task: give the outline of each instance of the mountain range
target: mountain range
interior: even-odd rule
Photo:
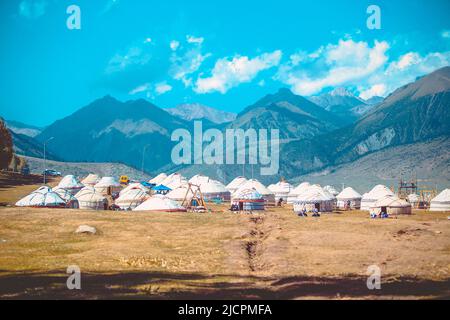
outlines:
[[[450,132],[449,110],[450,98],[450,67],[445,67],[398,89],[385,98],[375,97],[364,101],[342,87],[320,96],[306,98],[293,94],[289,89],[281,89],[273,94],[268,94],[236,115],[197,104],[183,105],[169,109],[162,109],[143,99],[121,102],[109,96],[96,100],[73,114],[52,124],[33,137],[18,133],[14,133],[17,152],[33,156],[26,145],[22,145],[24,136],[30,139],[28,143],[35,142],[38,150],[44,140],[54,137],[48,144],[48,150],[54,157],[67,161],[118,162],[140,168],[145,149],[145,170],[149,172],[170,171],[177,170],[187,174],[203,172],[214,177],[228,180],[245,170],[248,176],[250,167],[224,165],[212,166],[171,166],[170,152],[174,144],[170,138],[171,131],[179,128],[192,129],[193,120],[200,119],[209,126],[222,130],[229,128],[279,129],[282,140],[279,175],[275,177],[259,177],[254,167],[254,176],[270,183],[281,177],[292,178],[339,168],[343,173],[346,166],[370,155],[385,151],[399,146],[420,144],[425,152],[432,152],[425,147],[431,141],[449,138]],[[448,163],[450,156],[440,149],[439,154],[430,154],[429,157],[440,157]]]

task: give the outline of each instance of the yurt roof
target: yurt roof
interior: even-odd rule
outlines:
[[[450,189],[445,189],[434,198],[430,201],[433,202],[450,202]]]
[[[161,173],[159,174],[155,177],[148,181],[150,182],[150,183],[158,185],[159,183],[160,185],[162,181],[167,178],[167,175],[165,173]]]
[[[226,186],[227,189],[236,189],[240,187],[240,186],[248,181],[245,177],[241,176],[235,178],[227,185]]]
[[[258,200],[263,199],[263,197],[256,189],[252,188],[250,189],[243,189],[238,192],[235,197],[235,199],[250,200]]]
[[[75,198],[71,192],[67,189],[59,187],[56,187],[51,190],[56,193],[57,193],[60,197],[66,201],[67,201],[71,200]]]
[[[369,192],[363,195],[363,199],[370,199],[377,200],[386,196],[393,196],[394,194],[389,188],[383,185],[377,185]]]
[[[134,211],[169,211],[186,211],[186,209],[173,200],[170,199],[164,196],[159,195],[155,195],[148,199],[133,210]]]
[[[189,199],[193,197],[193,191],[188,189],[188,187],[187,185],[175,189],[169,192],[166,196],[167,198],[175,200],[182,199],[184,199],[187,193],[187,198]]]
[[[279,182],[271,185],[267,187],[268,189],[274,193],[288,193],[295,188],[289,183],[285,181],[281,181]]]
[[[309,191],[305,192],[304,192],[297,197],[296,201],[302,202],[317,201],[331,201],[334,199],[329,196],[323,192],[319,190],[315,189],[311,189]]]
[[[80,201],[101,201],[107,198],[103,196],[103,195],[95,191],[95,188],[91,187],[85,187],[79,191],[74,197]]]
[[[269,195],[273,195],[274,193],[265,187],[262,183],[255,179],[249,179],[248,181],[243,184],[236,190],[235,194],[239,194],[239,192],[245,189],[250,189],[254,188],[256,190],[263,196]]]
[[[360,194],[351,187],[347,187],[340,193],[335,197],[339,200],[340,199],[346,200],[344,199],[361,199],[362,197]]]
[[[54,192],[47,186],[43,186],[34,191],[25,197],[19,200],[16,204],[16,206],[52,206],[65,205],[66,201],[60,197],[58,193]]]
[[[164,185],[168,187],[173,190],[188,183],[187,179],[180,174],[179,173],[175,173],[170,175],[159,184]]]
[[[208,180],[208,182],[203,183],[200,187],[200,189],[203,194],[220,193],[229,193],[228,189],[220,182],[216,180]]]
[[[196,174],[198,175],[194,175],[190,180],[189,178],[189,183],[193,184],[194,185],[200,186],[205,183],[208,183],[210,179],[209,177],[200,174]]]
[[[309,182],[303,182],[298,185],[298,186],[291,190],[289,194],[292,195],[297,195],[304,191],[305,190],[309,187],[311,186]]]
[[[81,182],[81,183],[86,184],[97,184],[100,179],[100,177],[98,175],[90,173],[89,175],[84,178]]]
[[[117,203],[119,203],[123,201],[127,201],[132,200],[144,198],[148,196],[149,196],[146,192],[141,189],[137,188],[133,189],[130,189],[126,192],[120,195],[116,200]]]
[[[382,198],[376,201],[373,207],[377,208],[382,207],[407,207],[412,206],[406,201],[401,199],[394,195],[392,196],[385,196]]]
[[[120,196],[126,193],[131,190],[137,189],[141,190],[146,193],[148,193],[150,190],[146,187],[141,184],[142,183],[136,182],[138,183],[132,183],[127,186],[127,187],[120,191],[119,196]]]
[[[119,182],[113,177],[104,177],[94,186],[97,187],[104,187],[117,186],[121,186]]]
[[[78,181],[78,179],[73,175],[65,175],[67,176],[63,177],[61,181],[59,182],[58,187],[63,188],[82,188],[84,185]]]

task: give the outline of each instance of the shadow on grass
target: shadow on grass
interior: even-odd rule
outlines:
[[[31,272],[10,274],[0,271],[0,299],[193,299],[293,299],[305,297],[341,298],[362,298],[370,296],[376,298],[421,298],[450,299],[450,279],[443,281],[422,280],[414,278],[398,278],[394,280],[383,282],[381,290],[368,290],[366,286],[366,278],[355,276],[349,276],[341,278],[311,277],[288,277],[282,278],[230,275],[216,275],[146,272],[98,273],[81,273],[81,290],[68,290],[66,286],[67,275],[57,271],[44,273]]]

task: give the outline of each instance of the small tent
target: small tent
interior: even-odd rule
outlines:
[[[171,212],[186,212],[186,208],[183,207],[176,202],[162,195],[154,195],[138,206],[132,210],[135,211],[150,211]]]
[[[75,197],[78,201],[80,209],[91,210],[107,210],[109,206],[108,199],[102,194],[96,191],[95,187],[85,187],[76,194]]]
[[[58,188],[60,188],[65,189],[69,191],[73,194],[75,194],[83,188],[85,186],[80,182],[79,182],[77,178],[73,175],[66,175],[59,183],[57,187]]]
[[[34,191],[30,194],[18,201],[15,205],[19,207],[35,207],[56,208],[66,208],[66,203],[57,193],[52,191],[49,187],[43,186],[38,189]]]
[[[103,177],[94,187],[97,193],[99,193],[105,195],[113,195],[119,193],[122,188],[120,184],[115,178],[111,177]]]
[[[77,209],[79,208],[79,204],[77,199],[74,196],[71,191],[68,190],[63,188],[57,187],[56,187],[52,189],[52,191],[58,194],[66,203],[66,207],[68,208]]]
[[[240,186],[233,195],[232,198],[233,199],[238,195],[244,190],[249,189],[254,189],[260,194],[261,194],[265,201],[267,207],[268,206],[275,206],[275,194],[264,186],[262,183],[255,179],[250,179]]]
[[[445,189],[434,198],[431,200],[430,207],[430,211],[450,211],[450,189]]]
[[[164,195],[168,194],[172,189],[164,185],[156,185],[158,186],[154,186],[151,190],[156,194],[159,194]]]
[[[225,185],[224,185],[220,182],[216,180],[208,179],[208,181],[203,181],[201,185],[200,186],[200,190],[202,194],[204,199],[207,201],[211,201],[218,200],[222,202],[225,201],[230,201],[231,197],[231,195],[230,191],[226,189]]]
[[[98,175],[90,173],[89,175],[84,178],[81,182],[83,185],[88,186],[93,186],[99,182],[100,181],[100,177]]]
[[[366,193],[362,196],[361,203],[361,210],[370,211],[370,208],[374,205],[376,201],[387,196],[393,196],[394,194],[389,188],[383,185],[376,185],[370,192]]]
[[[184,201],[185,197],[188,201],[193,197],[193,193],[192,190],[187,186],[189,185],[185,185],[171,191],[166,195],[167,197],[168,198],[177,202],[181,204]]]
[[[256,189],[252,188],[253,189],[243,189],[238,192],[235,197],[232,201],[232,208],[236,208],[240,211],[258,211],[265,210],[265,201],[263,197]]]
[[[280,201],[287,202],[288,196],[289,194],[294,188],[291,184],[285,181],[281,181],[279,182],[271,185],[267,187],[269,190],[275,194],[275,201],[278,202]]]
[[[390,215],[411,214],[412,210],[411,204],[406,201],[401,199],[394,195],[387,195],[378,200],[372,205],[371,210],[376,213],[385,212]]]
[[[131,183],[126,187],[120,191],[119,196],[120,196],[126,193],[131,190],[135,189],[139,189],[146,193],[149,193],[150,191],[150,189],[144,186],[142,183],[137,182],[135,183]]]
[[[237,191],[238,188],[242,185],[247,182],[247,179],[245,177],[239,176],[232,180],[226,187],[230,192],[232,194]]]
[[[138,187],[134,187],[134,188],[129,189],[125,192],[121,193],[119,197],[115,200],[115,205],[119,207],[120,209],[125,210],[131,210],[135,208],[141,204],[145,201],[150,197],[149,194],[142,189]]]
[[[337,207],[340,209],[360,209],[362,196],[356,191],[352,188],[351,187],[347,187],[340,193],[336,196],[337,200]]]
[[[293,204],[296,199],[298,196],[300,194],[305,191],[305,190],[311,186],[309,182],[304,182],[302,183],[301,183],[296,187],[290,191],[288,195],[287,202],[289,204]]]
[[[304,209],[308,212],[312,212],[315,208],[320,212],[329,212],[333,211],[334,201],[334,197],[318,185],[311,185],[299,194],[294,202],[294,212],[298,213]]]

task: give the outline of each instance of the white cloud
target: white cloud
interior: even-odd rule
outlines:
[[[381,42],[375,41],[373,48],[366,42],[356,42],[350,39],[348,40],[341,40],[336,44],[330,44],[311,53],[302,52],[296,55],[292,55],[288,63],[281,66],[275,78],[291,86],[292,91],[298,94],[305,95],[310,95],[318,93],[327,87],[333,87],[345,85],[356,82],[372,74],[384,65],[388,59],[386,52],[390,46],[386,41]]]
[[[125,54],[116,54],[110,59],[106,68],[106,73],[110,74],[115,72],[122,71],[131,66],[136,65],[144,65],[148,63],[151,59],[151,55],[143,50],[142,48],[136,46],[129,48]]]
[[[147,91],[150,89],[150,84],[148,83],[141,85],[135,88],[128,93],[131,95],[135,95],[135,94]]]
[[[202,44],[204,42],[204,38],[202,37],[195,37],[191,35],[187,35],[186,37],[186,41],[189,43]]]
[[[250,60],[247,56],[234,56],[231,60],[228,58],[224,58],[217,60],[213,69],[210,77],[203,78],[199,77],[196,82],[194,90],[198,93],[206,93],[216,91],[223,93],[225,93],[230,89],[242,83],[252,81],[256,76],[260,72],[278,65],[281,59],[282,53],[279,49],[271,53],[265,53]]]
[[[386,85],[381,83],[382,84],[375,84],[366,90],[361,91],[359,97],[366,100],[372,98],[370,97],[378,96],[383,97],[385,96],[387,92],[385,91],[387,90]]]
[[[45,14],[48,3],[44,0],[24,0],[20,2],[19,7],[19,14],[24,17],[31,19],[34,19],[39,17]]]
[[[156,94],[161,95],[168,92],[172,90],[172,86],[171,86],[165,82],[160,82],[162,83],[157,83],[155,86],[155,90]]]
[[[152,38],[148,37],[144,40],[144,44],[145,42],[147,44],[152,42]]]
[[[450,38],[450,30],[443,30],[441,33],[441,37],[446,38]]]
[[[173,40],[170,42],[170,46],[171,50],[176,51],[180,45],[180,42],[175,40]]]
[[[182,81],[185,87],[192,86],[192,80],[191,75],[198,71],[203,62],[212,55],[209,53],[203,54],[202,46],[203,38],[201,38],[202,40],[200,41],[187,40],[187,45],[180,48],[180,43],[176,41],[171,41],[171,48],[173,52],[170,58],[171,65],[169,73],[172,78],[176,80]]]

